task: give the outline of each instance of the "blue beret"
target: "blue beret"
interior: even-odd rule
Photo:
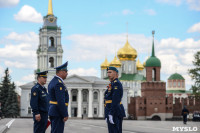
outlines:
[[[107,67],[107,71],[110,70],[116,71],[118,74],[118,71],[116,67]]]
[[[66,70],[67,72],[68,60],[66,63],[62,64],[62,65],[55,68],[53,69],[60,70]]]
[[[47,75],[48,71],[44,71],[42,72],[37,72],[36,74],[41,77],[47,78]]]

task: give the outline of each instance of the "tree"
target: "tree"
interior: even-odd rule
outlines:
[[[192,85],[191,90],[192,90],[194,95],[196,96],[200,96],[200,51],[199,51],[194,55],[194,59],[193,64],[195,67],[196,68],[190,69],[188,70],[189,74],[192,79],[193,81],[194,79],[194,85]]]
[[[1,88],[0,95],[1,100],[0,98],[1,106],[2,114],[4,115],[7,110],[6,111],[5,104],[7,99],[8,93],[8,91],[11,86],[10,82],[10,78],[8,68],[5,70],[5,77],[4,75],[3,80],[1,84],[1,87],[0,90]]]
[[[1,89],[0,94],[0,100],[2,107],[1,105],[2,112],[5,117],[15,117],[19,115],[19,109],[17,97],[17,93],[15,91],[15,87],[16,89],[14,82],[12,84],[11,82],[9,74],[8,67],[5,71],[5,77],[4,75],[3,80],[1,84],[0,91]]]

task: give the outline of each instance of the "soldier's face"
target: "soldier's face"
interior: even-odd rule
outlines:
[[[66,79],[67,75],[68,75],[68,71],[63,70],[62,72],[62,76],[63,80]]]
[[[43,77],[39,77],[38,80],[42,85],[45,85],[47,80],[47,78]]]
[[[109,80],[112,81],[116,78],[116,74],[117,75],[115,71],[111,70],[108,70],[107,72]]]

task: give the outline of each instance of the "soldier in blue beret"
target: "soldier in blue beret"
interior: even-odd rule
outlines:
[[[48,111],[49,105],[48,94],[46,88],[44,86],[46,83],[47,79],[47,75],[48,71],[45,71],[36,73],[37,75],[37,81],[38,81],[36,85],[31,89],[31,96],[30,105],[32,109],[33,114],[34,126],[34,133],[45,133],[46,128],[48,119]]]
[[[62,65],[55,68],[56,70],[56,75],[50,82],[48,86],[48,90],[50,99],[49,113],[51,124],[51,133],[63,133],[64,131],[64,127],[65,123],[68,119],[68,106],[69,98],[68,91],[65,85],[63,80],[67,78],[68,72],[67,68],[68,62],[67,62]]]
[[[122,133],[122,125],[123,117],[126,117],[124,108],[121,102],[123,95],[123,88],[121,83],[118,79],[118,70],[114,67],[108,67],[107,70],[108,77],[110,81],[110,83],[106,90],[104,95],[105,113],[105,117],[108,127],[108,129],[109,133]]]

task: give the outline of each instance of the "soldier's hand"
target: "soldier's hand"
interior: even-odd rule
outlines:
[[[35,120],[39,122],[41,119],[41,118],[40,114],[36,114],[38,115],[35,115]]]
[[[68,117],[64,117],[63,121],[66,122],[68,119]]]
[[[113,116],[112,115],[108,115],[109,117],[109,121],[111,124],[115,124],[113,121]]]

